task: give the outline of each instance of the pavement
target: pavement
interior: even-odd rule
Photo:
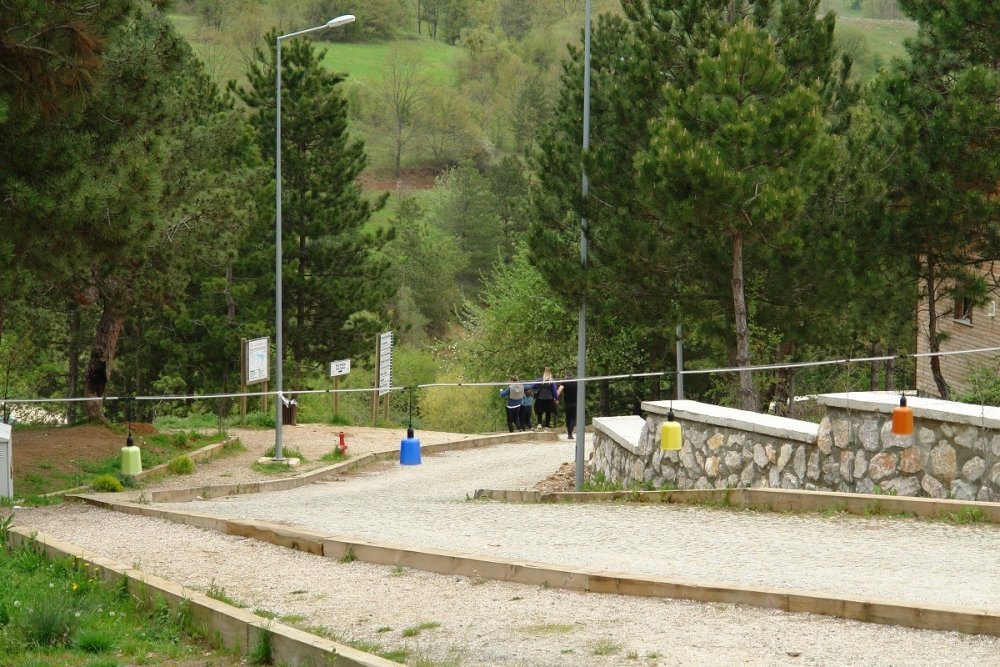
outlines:
[[[574,460],[575,442],[563,440],[498,446],[424,457],[421,466],[392,465],[357,475],[348,482],[332,481],[285,492],[245,495],[160,506],[230,518],[263,520],[284,523],[330,534],[425,548],[450,550],[620,573],[712,581],[745,586],[796,589],[839,596],[856,596],[1000,611],[1000,550],[1000,526],[981,524],[963,525],[896,518],[783,514],[686,506],[607,503],[533,505],[472,500],[477,489],[528,489],[563,462]]]

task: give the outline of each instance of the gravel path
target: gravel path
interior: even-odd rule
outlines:
[[[912,630],[737,606],[568,592],[355,563],[345,564],[253,541],[166,522],[73,505],[16,510],[16,522],[99,554],[201,590],[214,585],[251,607],[297,617],[303,627],[322,626],[340,637],[411,650],[411,661],[421,658],[448,665],[829,665],[1000,665],[1000,638]],[[224,516],[275,520],[341,535],[619,571],[912,600],[1000,609],[996,556],[1000,534],[994,527],[964,527],[899,520],[763,514],[665,506],[595,505],[521,505],[465,500],[478,488],[528,488],[572,456],[573,442],[505,445],[425,457],[421,467],[390,465],[294,491],[179,504],[184,509]],[[441,625],[407,638],[402,631],[424,623]]]

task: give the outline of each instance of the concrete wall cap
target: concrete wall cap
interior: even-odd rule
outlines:
[[[915,419],[924,419],[996,429],[1000,429],[1000,408],[996,407],[962,403],[950,401],[906,395],[907,405],[912,409]],[[894,408],[898,407],[900,394],[896,392],[852,392],[846,393],[822,394],[816,397],[818,403],[828,407],[891,414]]]
[[[679,420],[703,423],[746,431],[788,440],[793,440],[815,444],[820,426],[815,423],[698,402],[687,400],[674,401],[644,401],[641,406],[643,410],[651,414],[666,415],[671,405],[675,416]]]
[[[634,454],[639,455],[639,442],[642,429],[646,423],[642,417],[631,415],[630,416],[600,417],[592,419],[595,432],[602,433]]]

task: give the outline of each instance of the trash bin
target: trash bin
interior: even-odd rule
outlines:
[[[282,407],[282,425],[297,425],[297,401],[291,399],[288,403],[284,403]]]

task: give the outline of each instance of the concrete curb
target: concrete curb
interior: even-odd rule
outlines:
[[[773,512],[819,512],[831,510],[865,516],[904,514],[930,519],[946,519],[953,517],[971,522],[976,521],[1000,524],[1000,504],[974,501],[866,494],[754,488],[733,488],[735,489],[547,493],[534,491],[504,490],[477,490],[475,497],[510,502],[539,503],[572,502],[582,503],[599,502],[626,502],[709,505],[750,509]]]
[[[477,579],[490,579],[587,592],[740,604],[791,612],[805,612],[867,622],[915,628],[1000,636],[1000,613],[967,608],[900,603],[882,599],[853,597],[828,597],[800,590],[744,587],[717,582],[651,577],[637,577],[622,573],[590,571],[525,560],[483,557],[477,554],[428,549],[416,549],[385,543],[352,539],[265,522],[241,521],[125,503],[118,503],[82,496],[82,501],[111,510],[165,519],[227,534],[253,538],[328,558],[357,560],[382,565],[401,566],[440,574],[465,576]]]
[[[152,503],[181,502],[225,496],[276,491],[286,491],[313,483],[339,473],[344,473],[377,462],[398,458],[398,449],[394,448],[373,453],[354,459],[317,469],[297,476],[244,484],[219,485],[145,492],[139,494],[140,501]],[[432,454],[448,451],[455,451],[530,440],[555,440],[558,435],[554,432],[533,432],[482,436],[465,440],[421,446],[421,451],[426,454]]]
[[[106,585],[119,586],[124,582],[128,592],[150,608],[158,599],[165,600],[173,611],[183,604],[187,604],[192,624],[226,648],[246,654],[249,648],[255,646],[261,633],[270,633],[273,664],[307,667],[325,665],[368,667],[399,667],[396,663],[256,615],[139,570],[122,567],[107,559],[87,554],[70,544],[15,526],[9,529],[8,540],[12,548],[33,544],[51,559],[70,557],[79,565],[94,571]]]

